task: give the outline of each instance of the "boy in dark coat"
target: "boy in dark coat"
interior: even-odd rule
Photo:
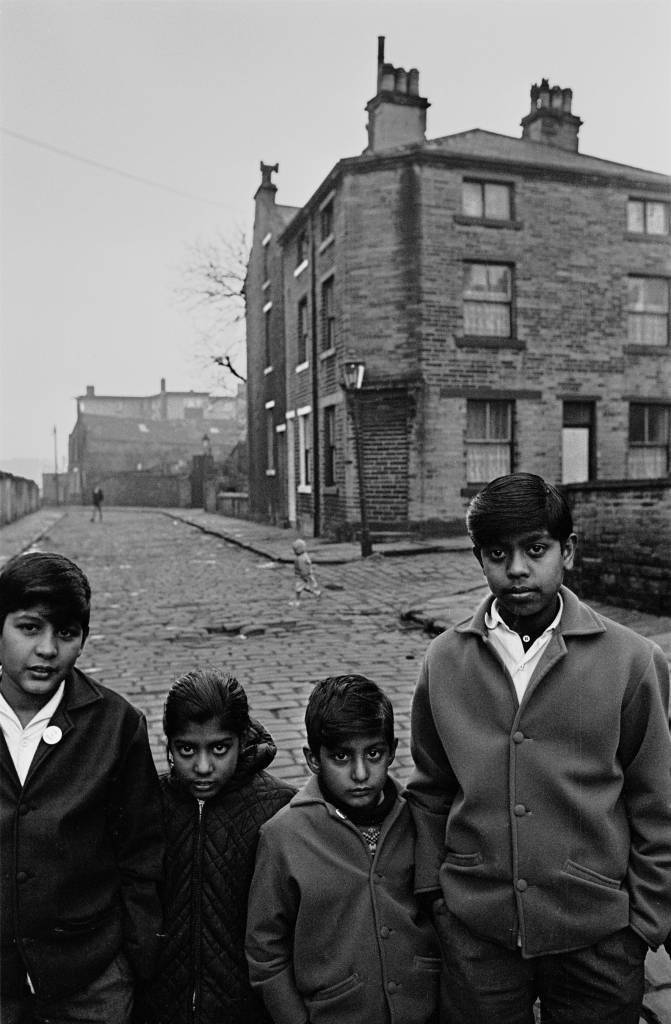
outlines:
[[[290,800],[296,790],[265,771],[277,752],[270,735],[250,717],[245,691],[237,680],[216,670],[195,670],[175,681],[168,694],[164,712],[164,729],[168,744],[170,771],[161,777],[162,803],[167,839],[166,872],[164,888],[165,936],[156,977],[147,994],[146,1018],[155,1024],[271,1024],[260,1001],[250,988],[244,950],[247,901],[260,825]]]
[[[90,588],[84,573],[72,562],[59,554],[34,552],[11,558],[0,574],[0,820],[2,852],[2,995],[0,1000],[2,1024],[14,1024],[25,1019],[127,1024],[131,1017],[134,981],[151,974],[162,920],[158,892],[163,850],[158,783],[142,714],[121,697],[74,668],[89,628]]]
[[[643,992],[645,954],[664,940],[671,924],[671,743],[668,724],[669,681],[666,660],[657,645],[591,610],[562,584],[564,571],[572,567],[576,541],[565,497],[539,477],[520,473],[493,480],[472,501],[466,523],[491,593],[472,618],[437,636],[428,649],[414,696],[412,714],[412,751],[416,766],[407,790],[418,830],[416,888],[433,907],[443,950],[442,1013],[450,1024],[532,1024],[534,998],[540,997],[542,1019],[562,1024],[638,1024]]]

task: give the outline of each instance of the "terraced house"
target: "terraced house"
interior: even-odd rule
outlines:
[[[368,143],[361,155],[341,159],[300,209],[277,205],[274,167],[263,164],[246,286],[251,514],[257,518],[297,524],[307,534],[352,536],[360,520],[354,411],[358,413],[361,463],[372,530],[446,531],[461,526],[469,497],[486,481],[508,471],[527,470],[561,483],[615,481],[668,482],[671,396],[669,314],[671,177],[582,154],[571,90],[543,82],[531,87],[530,105],[521,121],[521,138],[476,129],[430,140],[425,137],[428,100],[419,94],[419,74],[385,62],[382,37],[378,49],[377,92],[368,103]],[[362,389],[353,395],[342,388],[343,370],[348,360],[365,363]]]

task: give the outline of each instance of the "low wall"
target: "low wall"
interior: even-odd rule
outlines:
[[[642,481],[602,481],[585,484],[570,484],[563,487],[572,512],[579,542],[575,568],[570,574],[568,582],[582,596],[657,614],[671,615],[671,481],[646,480]]]
[[[40,509],[40,494],[37,482],[0,471],[0,526],[14,521]]]
[[[216,496],[216,512],[225,516],[240,518],[249,518],[249,509],[248,494],[244,492],[219,492]]]
[[[137,506],[187,508],[191,503],[191,486],[189,477],[138,471],[130,471],[110,474],[94,481],[102,488],[104,495],[104,506]],[[91,504],[91,492],[85,492],[82,497],[83,502]]]

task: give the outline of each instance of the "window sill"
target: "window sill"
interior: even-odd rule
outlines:
[[[319,246],[318,251],[320,254],[330,247],[334,242],[335,238],[334,234],[330,234],[327,238],[323,240]]]
[[[502,349],[514,349],[521,350],[526,349],[526,343],[520,339],[514,338],[503,338],[492,336],[462,336],[455,338],[455,343],[458,348],[479,348]]]
[[[294,269],[293,274],[294,278],[298,278],[308,266],[308,261],[309,260],[305,259]]]
[[[627,355],[668,355],[669,351],[669,343],[658,345],[634,344],[627,344],[623,346],[623,353]]]
[[[495,228],[495,229],[506,228],[518,231],[523,229],[523,222],[516,220],[503,220],[488,218],[475,217],[463,214],[454,214],[454,223],[466,226],[479,226]]]
[[[274,469],[267,468],[265,471],[265,475],[268,477],[272,477],[276,476],[276,470]]]
[[[335,485],[324,485],[323,490],[323,495],[337,495],[339,491],[338,486],[334,484]]]
[[[332,356],[335,354],[335,346],[325,350],[320,353],[320,359],[323,360]]]
[[[304,362],[296,365],[295,370],[296,373],[301,373],[308,369],[309,365],[308,361]]]
[[[299,484],[297,487],[297,492],[301,494],[312,494],[312,486],[307,484]]]
[[[669,239],[669,233],[663,234],[650,234],[643,232],[625,232],[624,237],[625,241],[663,243],[668,245]]]
[[[272,365],[270,366],[266,366],[263,371],[264,375],[267,375],[273,372],[273,367]]]

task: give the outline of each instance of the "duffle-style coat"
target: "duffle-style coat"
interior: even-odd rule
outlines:
[[[48,1000],[72,994],[97,978],[120,951],[126,952],[136,977],[147,977],[153,968],[162,921],[158,887],[161,875],[163,843],[158,779],[151,755],[143,714],[118,695],[75,668],[66,680],[63,699],[51,720],[51,743],[41,739],[22,787],[3,735],[0,729],[0,827],[2,892],[0,926],[3,990],[16,992],[27,971],[37,996]]]
[[[275,758],[276,748],[269,734],[255,722],[241,752],[234,778],[215,796],[201,802],[191,795],[170,772],[160,777],[167,846],[163,901],[165,914],[164,941],[156,977],[145,996],[145,1017],[153,1024],[265,1024],[268,1020],[261,1002],[250,987],[244,949],[248,889],[252,878],[259,826],[289,801],[296,789],[263,770]]]
[[[489,643],[484,619],[492,600],[490,595],[471,619],[439,635],[428,647],[414,697],[412,711],[412,751],[416,766],[406,790],[418,828],[416,883],[418,893],[441,889],[449,909],[475,933],[513,948],[520,942],[523,956],[529,957],[587,946],[629,925],[654,949],[671,930],[671,743],[668,718],[669,671],[659,646],[588,608],[568,589],[562,586],[563,613],[519,704],[511,677]]]
[[[428,919],[420,912],[412,893],[414,829],[406,802],[400,795],[384,821],[374,857],[357,827],[323,797],[315,775],[280,813],[262,828],[253,883],[250,893],[247,950],[251,980],[262,996],[275,1024],[427,1024],[435,1020],[440,967],[436,936]]]

